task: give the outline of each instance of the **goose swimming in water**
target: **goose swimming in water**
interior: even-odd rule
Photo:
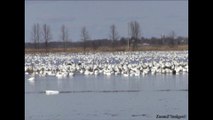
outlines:
[[[31,77],[28,79],[31,83],[32,82],[35,80],[35,73],[32,73]]]
[[[47,95],[54,95],[59,94],[59,91],[53,90],[46,90],[45,93]]]
[[[34,75],[33,77],[31,77],[27,80],[31,81],[34,81],[35,79]]]

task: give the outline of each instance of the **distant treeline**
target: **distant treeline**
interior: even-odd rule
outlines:
[[[147,38],[141,38],[139,41],[139,46],[157,45],[167,45],[171,46],[178,45],[183,45],[188,44],[188,38],[186,37],[180,37],[182,36],[174,38],[167,37],[155,38],[157,37]],[[128,38],[121,37],[120,40],[115,40],[114,43],[110,40],[108,39],[103,39],[89,40],[85,42],[86,46],[87,47],[91,48],[96,49],[100,47],[112,47],[112,44],[115,44],[114,45],[114,47],[127,46],[128,44]],[[68,42],[70,41],[66,42],[66,48],[70,48],[83,47],[84,42],[80,41],[76,42]],[[64,42],[60,41],[53,41],[55,42],[50,42],[48,43],[49,48],[64,48]],[[29,43],[25,43],[25,48],[34,48],[35,44],[36,43],[32,43],[28,42]],[[44,42],[40,43],[39,44],[39,48],[44,49],[46,47]]]
[[[141,34],[141,30],[139,22],[135,21],[132,21],[128,23],[128,36],[127,38],[120,36],[115,25],[113,23],[109,28],[109,37],[105,39],[97,39],[95,40],[91,38],[90,37],[89,33],[85,26],[83,26],[80,32],[81,41],[76,42],[72,42],[70,36],[69,38],[69,33],[68,28],[64,25],[61,26],[60,35],[60,42],[53,42],[53,38],[51,33],[51,29],[49,25],[45,24],[41,25],[37,23],[32,26],[31,37],[31,42],[27,43],[25,43],[25,47],[35,49],[35,50],[44,49],[48,52],[50,48],[63,48],[65,52],[68,48],[73,48],[80,47],[82,48],[84,52],[86,52],[86,48],[91,48],[95,50],[99,48],[100,47],[110,47],[113,49],[112,50],[117,48],[120,47],[127,47],[129,51],[130,50],[136,50],[140,48],[145,45],[147,46],[150,45],[169,45],[173,46],[178,45],[188,44],[188,38],[184,37],[180,37],[176,36],[175,32],[171,31],[168,35],[163,35],[159,38],[151,37],[153,38],[144,38]]]

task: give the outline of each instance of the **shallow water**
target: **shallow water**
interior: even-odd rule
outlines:
[[[183,116],[181,120],[188,120],[188,74],[172,75],[166,75],[151,75],[136,77],[112,76],[105,76],[101,75],[97,76],[92,76],[76,75],[76,76],[64,79],[58,79],[54,77],[37,77],[33,83],[28,81],[29,76],[26,76],[25,85],[25,119],[28,120],[146,120],[161,119],[155,117],[158,115],[176,115]],[[57,90],[61,93],[57,95],[46,95],[44,90]]]

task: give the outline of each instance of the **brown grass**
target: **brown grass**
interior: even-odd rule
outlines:
[[[157,45],[153,45],[151,46],[142,46],[140,47],[136,50],[134,51],[177,51],[188,50],[188,45],[184,45],[168,46],[164,45],[164,46]],[[120,47],[116,47],[113,49],[110,47],[100,47],[94,50],[93,48],[86,48],[86,52],[108,52],[125,51],[129,51],[127,47],[126,46],[122,46]],[[46,51],[45,49],[40,49],[38,50],[29,48],[25,48],[25,53],[35,53],[39,52],[40,53],[45,53]],[[79,48],[68,48],[67,47],[66,52],[75,53],[79,52],[83,52],[83,48],[77,47]],[[47,51],[49,52],[53,53],[56,52],[64,52],[64,49],[62,48],[52,48]],[[132,51],[132,49],[129,50]]]

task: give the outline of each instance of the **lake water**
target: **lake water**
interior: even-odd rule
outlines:
[[[180,120],[188,120],[188,74],[184,74],[174,75],[161,75],[163,74],[155,75],[151,75],[136,77],[112,76],[103,76],[105,75],[94,76],[74,75],[76,76],[64,79],[58,79],[55,77],[36,77],[35,81],[31,82],[27,80],[30,76],[26,75],[25,78],[25,120],[151,120],[158,119],[162,120],[162,118],[155,118],[158,116],[165,116],[169,115],[168,119],[178,119],[171,116],[180,116]],[[61,92],[57,95],[46,95],[44,90],[57,90]]]

